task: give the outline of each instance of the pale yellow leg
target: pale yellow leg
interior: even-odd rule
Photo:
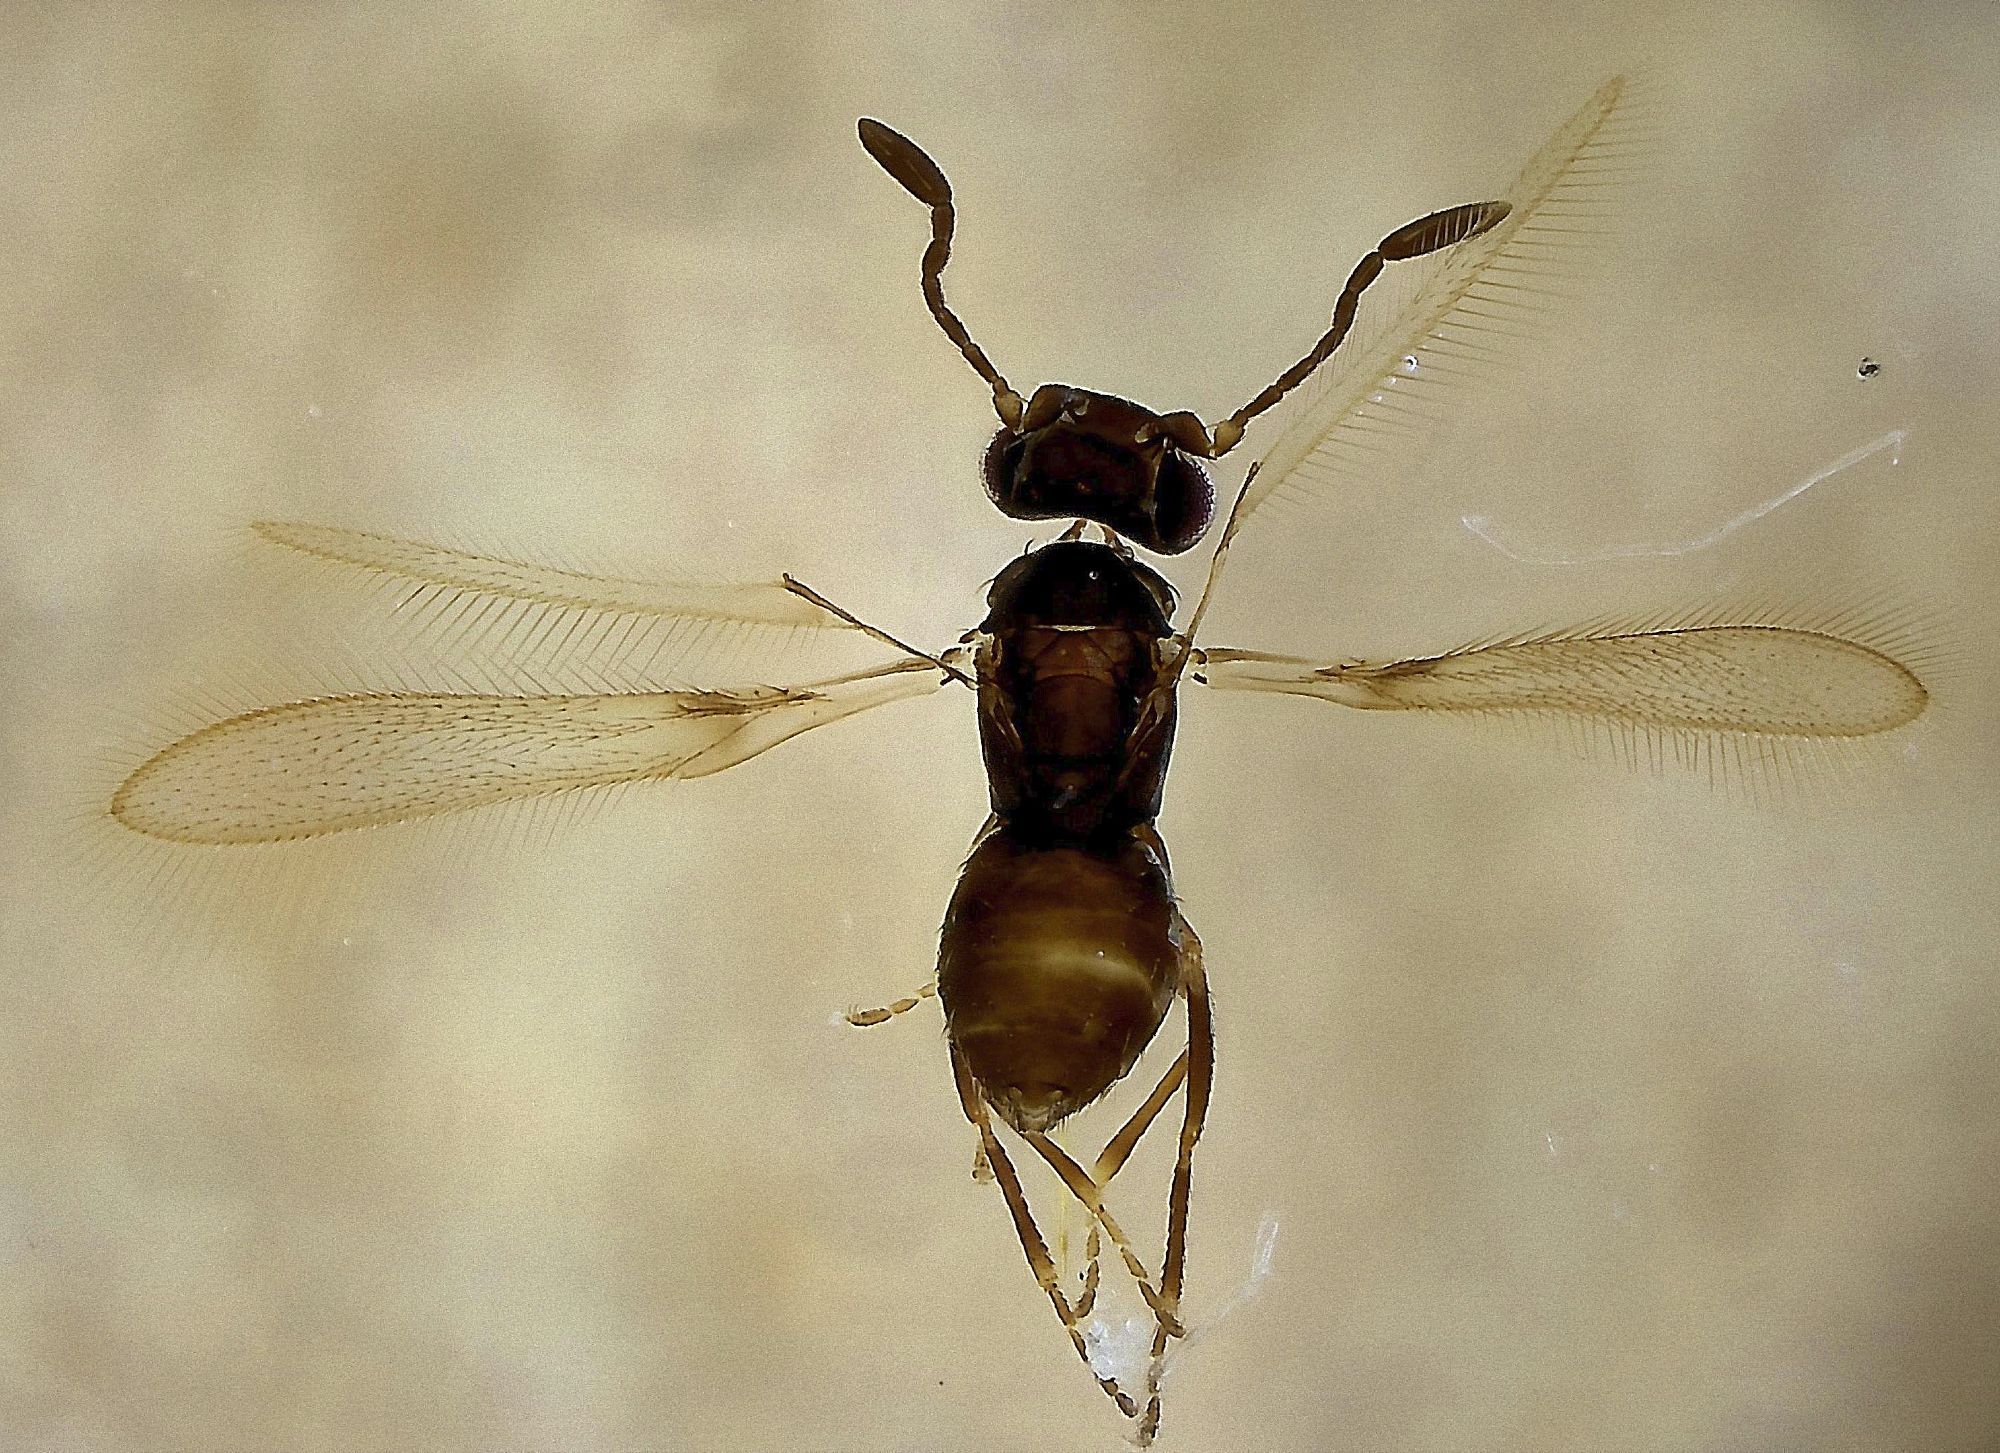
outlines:
[[[892,1018],[907,1012],[926,1000],[937,996],[937,987],[934,979],[916,993],[878,1008],[848,1011],[843,1017],[849,1024],[858,1027],[868,1027],[886,1022]]]

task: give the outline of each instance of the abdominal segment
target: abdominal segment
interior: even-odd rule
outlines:
[[[1018,1131],[1043,1131],[1092,1102],[1126,1074],[1153,1037],[1178,991],[1184,942],[1166,863],[1148,832],[1105,849],[1032,846],[1002,825],[983,838],[966,864],[946,916],[941,939],[938,986],[949,1032],[991,1106]]]

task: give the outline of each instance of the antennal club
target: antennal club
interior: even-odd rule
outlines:
[[[997,414],[1010,429],[1019,429],[1024,409],[1023,401],[996,369],[945,300],[940,277],[949,260],[955,221],[950,185],[943,171],[916,143],[879,121],[863,117],[858,123],[859,138],[873,159],[912,196],[932,210],[932,239],[922,257],[922,292],[933,318],[978,374],[992,387]]]

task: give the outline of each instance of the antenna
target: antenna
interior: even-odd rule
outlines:
[[[915,199],[932,209],[932,238],[922,258],[922,292],[933,318],[978,374],[992,387],[997,414],[1009,428],[1019,430],[1024,402],[1005,380],[945,301],[940,277],[949,260],[955,220],[950,185],[943,171],[917,144],[879,121],[863,117],[858,123],[859,138],[871,157]]]
[[[1424,256],[1486,232],[1510,214],[1511,206],[1503,200],[1459,205],[1430,214],[1395,229],[1357,263],[1337,299],[1330,326],[1310,351],[1253,399],[1211,430],[1212,457],[1220,457],[1239,442],[1249,420],[1271,408],[1317,369],[1334,352],[1352,327],[1362,294],[1381,274],[1387,264]]]

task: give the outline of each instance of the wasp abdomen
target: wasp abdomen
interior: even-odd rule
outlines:
[[[1018,1130],[1045,1130],[1095,1100],[1126,1073],[1157,1031],[1180,985],[1182,943],[1166,863],[1140,839],[1128,838],[1110,851],[1026,846],[1003,825],[984,837],[968,860],[946,916],[941,937],[938,986],[950,1034],[995,1110]]]

